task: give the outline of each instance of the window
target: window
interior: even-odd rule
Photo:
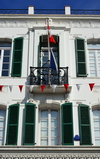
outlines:
[[[93,114],[94,128],[94,135],[95,141],[95,145],[100,146],[100,110],[93,110]]]
[[[58,145],[59,143],[59,120],[58,116],[59,118],[59,114],[58,110],[55,110],[50,109],[46,110],[41,110],[40,121],[40,145],[44,146],[49,145]]]
[[[11,46],[11,42],[5,42],[7,41],[3,42],[4,41],[0,42],[0,76],[9,76],[10,72],[10,60]]]
[[[4,110],[0,109],[0,145],[4,145],[4,141],[5,127],[5,122],[6,114],[6,110]]]
[[[88,49],[89,63],[89,73],[90,77],[100,77],[100,44],[94,44],[90,43],[92,44],[88,44]]]

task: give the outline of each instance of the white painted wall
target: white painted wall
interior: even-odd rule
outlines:
[[[37,67],[38,56],[38,52],[39,36],[43,34],[47,34],[46,26],[45,21],[47,16],[42,17],[36,16],[38,17],[31,16],[33,17],[26,17],[22,16],[13,18],[13,17],[8,16],[3,19],[0,15],[0,38],[8,38],[12,39],[12,44],[15,37],[23,37],[24,39],[23,51],[22,70],[22,77],[19,78],[15,77],[0,77],[0,85],[5,85],[0,93],[0,105],[4,104],[8,107],[9,105],[14,104],[18,102],[20,103],[20,119],[19,132],[18,145],[22,145],[22,138],[21,140],[22,132],[22,125],[23,119],[22,117],[25,103],[32,97],[37,106],[37,110],[36,115],[39,111],[39,103],[42,102],[42,103],[51,98],[51,102],[56,102],[60,105],[65,102],[64,94],[59,94],[54,93],[50,94],[41,94],[41,88],[39,94],[35,94],[33,95],[27,91],[26,85],[29,85],[27,76],[28,77],[30,73],[29,67],[32,66]],[[50,16],[51,19],[53,19],[52,26],[54,26],[54,31],[52,27],[52,34],[58,34],[60,39],[60,44],[59,48],[60,56],[60,66],[62,67],[69,66],[69,84],[72,88],[72,90],[69,97],[69,101],[73,103],[74,129],[74,135],[79,133],[78,126],[78,120],[77,115],[78,117],[77,109],[78,103],[88,104],[91,108],[94,105],[98,105],[100,100],[100,78],[91,78],[88,76],[84,78],[77,78],[76,75],[75,49],[75,42],[74,44],[75,37],[79,37],[87,39],[92,38],[100,38],[100,31],[98,21],[98,19],[94,17],[94,19],[88,21],[86,16],[82,21],[83,17],[79,19],[77,17],[69,18],[65,16],[60,16],[53,17],[55,16]],[[92,92],[90,89],[88,83],[95,83],[95,86]],[[91,119],[91,125],[93,131],[93,125],[92,108],[91,110]],[[76,84],[81,84],[80,91],[77,90]],[[18,85],[23,85],[23,89],[21,93],[20,91]],[[38,138],[38,134],[36,131],[36,143],[39,143]],[[94,143],[94,133],[92,133],[93,145]],[[10,91],[9,86],[12,85],[12,91]],[[38,117],[35,122],[38,123]],[[38,129],[38,125],[36,125],[36,129]],[[13,50],[12,48],[11,55],[12,55]]]

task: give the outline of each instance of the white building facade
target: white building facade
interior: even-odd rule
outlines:
[[[34,14],[34,7],[30,6],[28,9],[28,14],[1,14],[0,17],[0,152],[1,158],[69,158],[100,158],[100,80],[100,19],[99,15],[75,15],[70,13],[70,7],[65,7],[65,14]],[[58,67],[58,71],[48,69],[48,41],[47,20],[49,20],[51,31],[57,43],[50,43],[50,47],[52,50],[56,59]]]

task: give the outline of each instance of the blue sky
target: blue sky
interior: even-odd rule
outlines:
[[[36,9],[64,9],[64,6],[71,6],[72,9],[100,9],[100,0],[76,0],[78,1],[74,0],[0,0],[0,9],[27,9],[29,5],[33,5],[35,8]]]

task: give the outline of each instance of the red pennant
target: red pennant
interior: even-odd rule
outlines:
[[[91,92],[95,84],[94,83],[90,83],[92,84],[89,84],[90,88]]]
[[[67,91],[69,84],[64,84],[64,86],[66,90]]]
[[[0,91],[2,91],[3,85],[0,85]]]
[[[23,85],[19,85],[20,92],[22,92]]]
[[[50,36],[49,38],[49,42],[53,43],[57,43],[56,42],[53,36]]]
[[[41,85],[41,89],[43,93],[45,87],[47,87],[45,85]]]

